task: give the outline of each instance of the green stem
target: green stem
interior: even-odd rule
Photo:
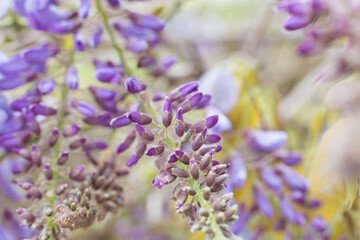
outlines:
[[[116,41],[115,36],[109,23],[108,17],[107,16],[104,10],[101,5],[100,0],[95,0],[95,4],[97,9],[101,16],[104,24],[104,26],[110,38],[112,46],[116,51],[123,66],[126,77],[131,75],[131,72],[126,62],[124,54],[121,48],[117,45]]]
[[[58,131],[61,133],[63,129],[66,112],[66,101],[68,93],[68,89],[66,83],[65,79],[62,85],[62,89],[61,104],[58,116],[58,120],[57,127]],[[50,192],[55,190],[57,186],[58,173],[57,164],[57,159],[61,152],[61,144],[60,146],[61,141],[58,140],[55,145],[54,148],[55,151],[52,159],[51,162],[53,176],[52,181],[49,187]],[[51,215],[48,220],[47,224],[50,229],[51,233],[50,236],[50,240],[54,239],[53,236],[54,221],[53,217],[55,216]],[[51,208],[54,209],[56,196],[54,191],[53,193],[49,198],[49,203]],[[73,62],[74,54],[73,50],[70,54],[69,66],[72,62]]]
[[[214,212],[214,210],[209,202],[203,197],[203,193],[202,190],[195,180],[191,178],[191,179],[188,180],[189,184],[196,192],[195,198],[200,204],[203,209],[207,210],[208,214],[209,212],[209,216],[208,220],[210,224],[212,230],[214,234],[213,238],[211,239],[216,240],[220,240],[224,239],[222,232],[219,226],[216,222],[216,218]]]

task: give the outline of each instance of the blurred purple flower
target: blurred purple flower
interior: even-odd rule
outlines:
[[[253,151],[259,151],[272,152],[277,150],[281,148],[286,142],[288,137],[287,133],[283,131],[261,130],[252,130],[247,132],[246,131],[245,136],[247,141],[250,147]]]

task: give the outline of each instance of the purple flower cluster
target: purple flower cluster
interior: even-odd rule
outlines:
[[[336,57],[333,69],[330,73],[326,73],[322,78],[329,79],[334,78],[344,74],[350,74],[358,70],[359,64],[354,58],[358,52],[358,21],[356,14],[359,8],[359,4],[355,2],[337,0],[333,1],[315,0],[308,1],[294,0],[285,0],[278,4],[279,9],[287,12],[291,15],[284,23],[284,28],[289,31],[299,30],[303,30],[306,38],[297,46],[297,53],[302,56],[310,56],[324,51],[327,49],[333,49],[336,53]]]
[[[284,131],[269,131],[253,130],[245,132],[246,148],[250,151],[245,159],[238,154],[234,154],[230,159],[232,166],[230,169],[230,178],[228,184],[233,188],[240,188],[244,187],[247,177],[247,172],[251,171],[252,176],[256,181],[250,180],[252,185],[252,192],[254,201],[248,206],[243,202],[240,203],[239,214],[239,219],[235,224],[233,228],[234,233],[246,233],[246,224],[259,213],[266,218],[273,219],[273,231],[285,231],[287,236],[298,239],[304,237],[304,239],[329,239],[329,230],[325,221],[319,216],[315,218],[308,214],[308,210],[315,209],[320,206],[320,201],[309,196],[307,180],[292,168],[301,163],[301,156],[294,152],[283,149],[282,148],[286,143],[288,135]],[[296,232],[289,230],[297,226],[301,226],[303,233],[299,235],[292,235]],[[258,231],[254,234],[261,236],[266,226],[258,223]],[[321,227],[316,226],[318,221],[322,223]],[[275,211],[278,207],[279,211]]]
[[[222,146],[217,144],[221,141],[221,137],[211,131],[218,121],[218,115],[210,116],[194,123],[187,122],[184,117],[186,113],[199,108],[204,105],[204,95],[206,102],[210,100],[207,96],[198,91],[199,82],[191,82],[173,89],[162,101],[150,101],[144,104],[145,109],[150,110],[151,116],[146,113],[138,111],[130,111],[111,120],[110,125],[117,128],[132,125],[133,128],[117,148],[117,153],[122,153],[132,145],[137,137],[138,142],[133,153],[126,164],[129,167],[134,167],[144,155],[155,157],[159,171],[152,184],[159,189],[172,183],[177,179],[179,180],[173,191],[172,199],[176,202],[175,207],[178,213],[187,217],[193,231],[201,230],[210,236],[230,238],[232,234],[228,227],[236,218],[237,205],[231,205],[232,199],[232,194],[221,195],[221,191],[226,187],[225,182],[228,177],[229,164],[222,164],[214,159],[216,153],[222,150]],[[128,92],[134,94],[138,94],[140,99],[150,99],[136,89],[141,90],[143,85],[140,81],[132,79],[126,81]]]

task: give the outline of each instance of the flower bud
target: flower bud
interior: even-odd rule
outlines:
[[[71,126],[65,129],[64,129],[62,133],[64,137],[70,137],[76,135],[81,129],[82,128],[78,125],[71,125]]]
[[[194,139],[192,145],[192,149],[193,151],[197,151],[202,146],[204,141],[203,138],[204,140],[203,134],[198,134]]]
[[[79,77],[76,68],[74,66],[70,66],[67,71],[65,80],[68,88],[74,90],[78,89],[79,83]]]
[[[189,177],[189,173],[185,170],[178,168],[172,168],[171,170],[174,175],[181,178],[187,178]]]
[[[121,127],[126,126],[132,123],[132,122],[125,113],[124,115],[122,115],[118,117],[114,118],[110,121],[110,125],[114,127],[120,128]]]
[[[146,86],[145,82],[134,77],[128,77],[125,81],[125,87],[128,93],[131,94],[135,94],[140,92],[146,89],[147,86]]]
[[[146,125],[151,123],[152,122],[152,118],[151,116],[147,114],[134,111],[130,112],[128,112],[127,115],[128,119],[133,122],[142,125]]]
[[[59,165],[63,165],[65,164],[69,157],[69,152],[64,152],[62,153],[61,153],[57,160],[57,164]]]
[[[94,77],[99,81],[104,83],[113,84],[119,83],[122,79],[123,78],[123,74],[120,73],[113,67],[102,66],[102,67],[97,68],[94,73]]]
[[[89,11],[91,7],[91,3],[90,0],[81,0],[81,3],[79,8],[78,13],[79,18],[86,19],[88,15]]]
[[[80,51],[81,52],[85,50],[85,43],[83,34],[78,31],[74,36],[74,48],[76,51]]]
[[[50,136],[48,142],[49,147],[53,147],[56,143],[59,137],[59,132],[57,128],[54,128],[52,131]]]
[[[255,187],[254,188],[255,201],[257,205],[257,206],[262,213],[265,217],[270,218],[274,215],[274,211],[272,206],[267,197],[263,189],[257,186]]]
[[[57,111],[56,109],[39,104],[34,104],[30,106],[31,113],[32,112],[36,115],[50,116],[55,115],[56,115]]]
[[[201,99],[203,95],[202,93],[196,93],[193,95],[188,99],[187,99],[180,104],[180,106],[183,110],[184,114],[185,113],[196,107],[199,102]]]
[[[206,118],[205,119],[206,122],[205,126],[209,129],[210,129],[216,125],[218,121],[219,118],[218,115],[214,115],[210,116]]]
[[[71,171],[69,175],[69,178],[76,181],[83,181],[84,179],[84,175],[82,174],[85,169],[85,166],[84,165],[80,165],[78,166]]]
[[[210,153],[206,153],[208,154],[205,154],[204,158],[203,156],[200,162],[200,168],[202,171],[206,169],[210,164],[212,159],[212,155]]]
[[[87,143],[83,145],[83,149],[87,151],[92,150],[103,150],[107,148],[108,146],[106,142],[102,141],[92,141],[94,142]]]
[[[35,143],[33,146],[32,144],[31,151],[31,159],[34,164],[38,166],[41,166],[42,159],[41,154],[39,150],[36,146]]]
[[[52,170],[50,166],[50,164],[46,163],[43,165],[44,173],[44,174],[47,180],[51,180],[53,178],[53,174]]]
[[[216,178],[216,174],[215,171],[211,170],[207,176],[206,179],[206,184],[209,188],[210,187],[214,184]]]
[[[190,129],[196,130],[194,131],[197,133],[199,133],[204,130],[204,129],[206,125],[206,120],[201,120],[195,123],[196,124],[191,125]]]
[[[127,167],[131,167],[131,168],[135,166],[139,160],[143,155],[146,149],[146,144],[142,142],[138,144],[135,149],[134,154],[131,155],[127,163],[126,164]]]
[[[69,144],[69,148],[71,149],[75,149],[81,146],[86,143],[86,138],[80,138],[76,140],[75,140]]]
[[[139,135],[145,140],[150,142],[154,140],[155,138],[155,137],[152,133],[150,129],[146,129],[142,126],[138,124],[135,124],[135,127]]]
[[[162,153],[164,150],[165,149],[163,145],[158,145],[154,146],[148,149],[146,155],[149,156],[156,156]]]
[[[283,187],[282,182],[282,181],[278,175],[271,169],[268,167],[264,167],[260,170],[260,174],[262,179],[267,186],[272,190],[277,193],[279,193],[281,192]]]
[[[88,41],[88,43],[89,47],[94,49],[95,48],[99,45],[101,40],[101,36],[103,32],[102,28],[101,27],[97,27],[96,29],[90,37]]]
[[[40,82],[39,83],[37,87],[38,92],[42,95],[45,95],[50,93],[53,92],[54,89],[56,84],[55,85],[55,81],[52,79],[46,79]]]
[[[205,187],[203,191],[203,193],[204,199],[208,201],[209,200],[211,195],[210,190],[210,188],[209,187]]]
[[[86,117],[90,117],[90,118],[95,116],[96,112],[95,107],[92,105],[88,103],[78,100],[73,100],[71,105],[75,108],[78,112]]]
[[[165,127],[166,128],[170,126],[172,121],[172,110],[171,99],[169,97],[165,97],[164,104],[163,103],[162,118],[162,122]]]
[[[217,134],[209,134],[206,138],[206,143],[208,144],[212,144],[217,143],[221,141],[221,136]]]
[[[135,130],[131,130],[125,138],[123,142],[119,144],[116,150],[117,154],[119,154],[123,152],[128,149],[135,139],[136,137],[136,132]]]
[[[182,97],[184,97],[190,94],[190,93],[198,91],[199,83],[198,81],[194,81],[186,84],[182,85],[175,89],[171,91],[168,95],[169,98],[173,101],[177,100]]]
[[[199,168],[197,164],[194,159],[191,159],[190,162],[190,168],[189,166],[190,173],[193,178],[193,179],[198,180],[200,175]]]

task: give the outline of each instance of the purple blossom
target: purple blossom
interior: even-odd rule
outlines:
[[[255,203],[256,201],[257,206],[261,212],[265,217],[270,218],[274,215],[274,210],[269,200],[264,191],[265,190],[260,187],[254,187]]]
[[[125,81],[125,85],[126,89],[129,94],[135,94],[140,92],[146,89],[146,86],[145,82],[134,77],[128,77]]]
[[[150,29],[156,31],[161,31],[165,26],[165,21],[157,17],[149,15],[142,15],[137,13],[131,12],[129,12],[129,16],[132,21],[136,24],[141,27]]]
[[[231,186],[235,188],[240,188],[244,187],[245,184],[247,179],[247,171],[243,162],[242,156],[238,154],[234,154],[231,158],[231,166],[229,172],[230,170],[230,174],[229,182],[230,186]]]
[[[280,131],[270,131],[272,130],[267,131],[253,130],[246,133],[246,137],[251,149],[255,151],[265,151],[270,152],[275,151],[279,149],[286,143],[288,136],[286,132]]]
[[[77,71],[77,70],[74,66],[70,66],[67,71],[66,78],[66,83],[69,89],[75,90],[78,89],[79,83],[79,77]]]
[[[81,0],[81,4],[78,11],[78,16],[83,19],[87,18],[89,11],[91,7],[91,2],[88,0]]]
[[[50,93],[54,90],[55,86],[55,81],[52,79],[46,79],[42,81],[38,84],[38,90],[40,94],[45,95]]]
[[[92,105],[88,103],[78,100],[73,100],[72,103],[72,107],[74,107],[78,112],[86,117],[94,117],[96,113],[95,107]]]
[[[85,51],[85,42],[84,37],[82,33],[78,31],[74,36],[74,49],[78,51]]]
[[[88,44],[90,48],[95,48],[99,45],[101,41],[101,37],[103,32],[103,29],[101,27],[97,27],[93,33],[90,37],[88,41]]]
[[[111,67],[104,67],[106,66],[97,68],[94,74],[95,77],[98,81],[106,83],[113,84],[121,82],[123,75],[116,70],[115,68]]]

